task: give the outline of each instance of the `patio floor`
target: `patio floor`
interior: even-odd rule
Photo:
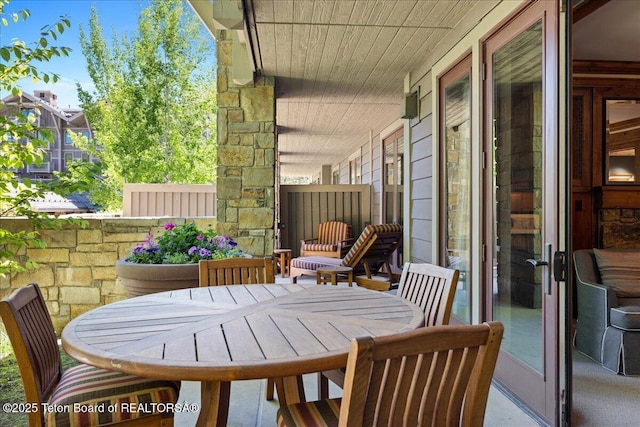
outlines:
[[[278,407],[277,399],[270,402],[265,399],[266,380],[256,380],[252,381],[237,381],[232,383],[229,415],[228,422],[228,427],[269,427],[276,426],[276,414]],[[538,426],[538,423],[496,388],[492,386],[490,391],[484,426],[516,426],[521,427]],[[179,403],[200,403],[200,383],[183,381],[179,399]],[[184,412],[175,414],[175,427],[194,427],[198,412],[190,413]],[[316,399],[316,374],[304,375],[305,392],[308,400]],[[341,395],[341,389],[330,384],[330,397],[337,397]],[[297,282],[302,283],[315,283],[315,278],[302,277]],[[277,283],[289,283],[289,277],[282,278],[278,275],[276,279]]]

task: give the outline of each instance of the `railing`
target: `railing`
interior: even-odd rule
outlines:
[[[216,186],[207,184],[125,184],[123,194],[123,217],[160,217],[164,216],[181,217],[216,217]]]
[[[49,173],[52,171],[51,164],[52,163],[48,161],[46,162],[42,162],[39,166],[35,164],[29,164],[27,167],[27,172],[30,173],[40,172]]]

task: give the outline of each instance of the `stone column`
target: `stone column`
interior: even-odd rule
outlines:
[[[238,86],[233,83],[232,42],[226,31],[222,31],[217,40],[217,59],[218,119],[217,136],[218,140],[217,165],[217,233],[233,236],[242,249],[253,255],[260,256],[271,255],[274,247],[275,195],[275,151],[276,147],[275,124],[275,77],[256,77],[254,82],[243,86]]]

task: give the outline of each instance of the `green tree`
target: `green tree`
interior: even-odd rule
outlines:
[[[78,137],[74,142],[100,160],[96,167],[90,164],[76,165],[77,170],[96,176],[94,188],[90,193],[93,201],[107,209],[121,209],[123,183],[215,183],[216,148],[215,143],[217,107],[215,101],[215,70],[210,58],[215,50],[212,39],[203,32],[203,28],[191,10],[180,0],[157,0],[141,12],[136,33],[128,37],[115,35],[110,45],[105,41],[96,10],[92,9],[88,33],[81,27],[81,46],[87,61],[88,72],[96,88],[91,92],[77,85],[81,105],[97,136],[90,141]]]
[[[6,106],[3,101],[0,107],[7,113],[0,116],[0,217],[13,216],[25,216],[31,219],[34,226],[32,230],[15,231],[0,227],[0,278],[8,273],[21,272],[38,266],[34,263],[17,257],[20,249],[29,246],[44,247],[45,243],[39,237],[38,230],[43,227],[59,227],[64,223],[72,222],[81,224],[81,221],[68,220],[62,221],[31,209],[30,202],[38,198],[44,197],[45,193],[51,191],[61,195],[66,195],[81,188],[66,179],[59,179],[49,184],[33,183],[27,179],[19,180],[14,171],[22,169],[31,164],[41,165],[45,154],[44,148],[53,138],[51,131],[41,130],[37,131],[36,120],[39,113],[37,108],[25,110],[19,106]],[[68,56],[70,49],[51,44],[70,26],[70,21],[62,16],[58,22],[42,28],[37,41],[30,43],[13,39],[10,44],[0,46],[0,99],[4,99],[7,94],[18,96],[22,94],[19,84],[21,79],[29,78],[46,82],[57,82],[60,76],[39,70],[37,65],[48,62],[56,58]],[[9,0],[0,0],[0,20],[3,28],[18,24],[30,18],[30,11],[24,10],[14,13],[5,13],[5,7],[9,4]]]

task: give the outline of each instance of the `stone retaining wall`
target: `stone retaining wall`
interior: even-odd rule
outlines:
[[[7,296],[14,290],[35,281],[40,285],[57,333],[73,318],[96,307],[126,298],[126,293],[115,273],[115,263],[117,259],[125,257],[137,243],[145,240],[147,234],[152,233],[157,236],[164,232],[164,224],[169,221],[178,224],[193,220],[201,229],[216,228],[216,218],[212,217],[199,218],[118,218],[88,219],[85,228],[67,226],[61,230],[43,230],[40,235],[47,244],[45,249],[30,248],[22,251],[19,255],[24,262],[27,258],[38,263],[40,268],[10,277],[0,278],[0,299]],[[31,228],[30,222],[25,219],[10,219],[2,218],[0,222],[0,227],[14,231]]]

